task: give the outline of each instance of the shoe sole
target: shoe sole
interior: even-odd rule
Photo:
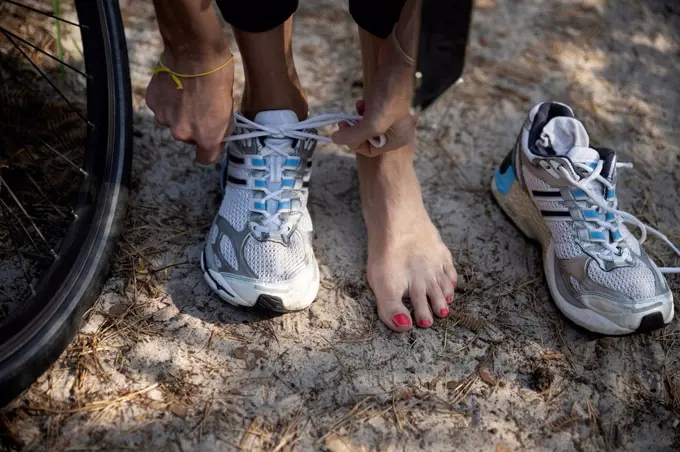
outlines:
[[[237,294],[222,277],[208,269],[204,251],[201,255],[200,265],[204,275],[204,279],[212,291],[221,299],[231,305],[239,307],[253,308],[276,313],[286,313],[302,311],[308,308],[311,304],[297,308],[290,309],[285,307],[282,298],[274,295],[260,294],[254,303],[249,303]],[[319,283],[317,279],[315,283],[311,284],[307,291],[307,295],[310,292],[318,292]]]
[[[561,296],[556,285],[552,265],[553,259],[547,259],[551,252],[551,234],[540,213],[524,187],[518,181],[513,182],[508,192],[504,194],[499,191],[494,177],[491,181],[491,191],[496,201],[503,211],[521,232],[530,239],[537,241],[541,244],[544,270],[552,298],[557,306],[564,315],[578,325],[590,331],[607,335],[624,335],[637,332],[647,332],[662,328],[673,320],[674,314],[673,294],[669,292],[669,299],[659,307],[658,303],[647,311],[632,314],[632,324],[639,325],[633,329],[623,327],[600,314],[592,310],[579,308],[573,305]]]

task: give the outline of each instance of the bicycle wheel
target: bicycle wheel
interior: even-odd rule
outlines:
[[[63,352],[76,333],[83,317],[100,292],[122,223],[127,197],[132,148],[131,117],[131,92],[125,40],[118,3],[110,0],[0,0],[0,381],[0,406],[4,405],[30,386]]]

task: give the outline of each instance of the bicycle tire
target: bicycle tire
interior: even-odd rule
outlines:
[[[126,208],[131,165],[132,141],[132,112],[131,89],[127,51],[121,15],[117,2],[110,0],[74,0],[81,30],[85,68],[89,76],[87,83],[87,115],[88,123],[85,164],[87,172],[76,203],[77,218],[68,230],[60,248],[59,257],[43,276],[32,297],[10,314],[0,330],[0,407],[4,406],[25,390],[56,361],[78,331],[84,315],[98,297],[109,270],[110,262],[121,229]]]

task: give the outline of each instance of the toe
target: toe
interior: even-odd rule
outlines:
[[[411,328],[413,323],[409,311],[403,303],[402,300],[402,294],[376,294],[378,315],[382,322],[391,329],[396,332],[403,332],[407,331]]]
[[[427,292],[430,303],[432,311],[436,316],[440,317],[444,317],[448,316],[449,311],[445,297],[437,280],[434,280],[428,285]]]
[[[407,283],[405,278],[395,277],[396,272],[385,272],[373,273],[369,267],[368,277],[369,283],[376,297],[377,309],[379,317],[386,326],[396,332],[404,332],[410,330],[413,324],[409,311],[402,301],[407,288]]]
[[[449,283],[455,291],[455,289],[458,279],[458,275],[451,258],[449,258],[444,265],[444,272],[448,279]]]
[[[427,297],[427,288],[418,284],[413,284],[409,290],[409,294],[413,309],[416,322],[418,326],[426,328],[431,326],[433,321],[431,312]]]
[[[437,277],[437,283],[441,292],[442,292],[446,304],[449,304],[453,302],[454,294],[454,286],[451,281],[449,277],[442,271]]]

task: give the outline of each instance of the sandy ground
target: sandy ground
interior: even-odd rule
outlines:
[[[571,103],[597,143],[619,149],[621,160],[636,164],[622,179],[621,206],[680,241],[680,121],[680,6],[673,0],[477,0],[464,83],[446,94],[424,115],[416,164],[428,209],[455,256],[461,278],[451,318],[437,321],[431,329],[396,335],[380,324],[364,277],[365,241],[352,154],[332,145],[320,144],[310,198],[323,283],[318,300],[308,311],[270,319],[227,306],[214,297],[203,282],[198,261],[205,234],[220,201],[218,170],[192,164],[192,151],[155,126],[142,96],[161,43],[149,2],[123,2],[135,95],[135,146],[133,190],[125,234],[109,281],[81,333],[59,361],[24,395],[3,412],[16,440],[32,450],[292,450],[545,450],[675,450],[680,447],[680,329],[678,321],[652,335],[602,339],[575,327],[560,315],[548,296],[537,247],[525,240],[491,200],[487,182],[513,142],[526,113],[538,100],[555,99]],[[360,78],[358,42],[342,1],[305,0],[297,16],[295,49],[299,71],[315,112],[349,111],[359,93],[352,83]],[[663,246],[650,240],[648,248],[663,265],[679,264]],[[679,277],[668,278],[678,296]],[[244,83],[239,66],[237,93]]]

